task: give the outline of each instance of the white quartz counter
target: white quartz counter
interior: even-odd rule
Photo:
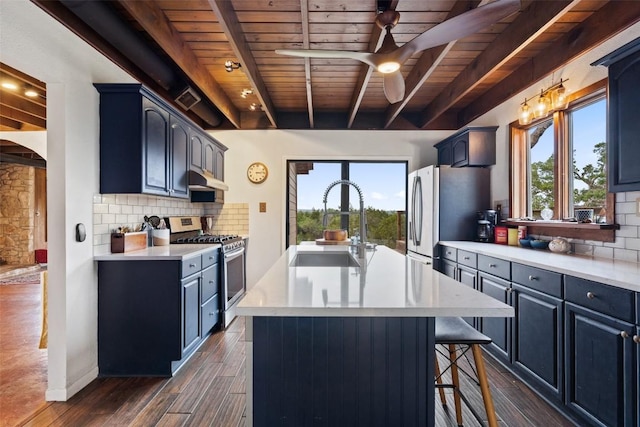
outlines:
[[[631,262],[569,254],[554,253],[548,250],[541,250],[512,246],[474,242],[454,241],[441,241],[440,244],[502,259],[545,269],[634,291],[640,292],[640,264]]]
[[[149,247],[141,250],[123,253],[110,253],[93,256],[95,261],[143,261],[166,260],[181,260],[202,254],[208,250],[220,248],[221,244],[175,244],[171,245]]]
[[[303,245],[290,247],[244,297],[237,306],[237,314],[249,316],[289,316],[314,317],[331,316],[350,317],[354,316],[371,317],[415,317],[452,316],[511,317],[514,313],[513,308],[474,290],[434,270],[429,266],[404,256],[388,248],[379,246],[374,250],[367,251],[367,268],[326,266],[318,267],[296,267],[290,265],[298,253],[312,253],[319,257],[325,252],[348,252],[350,248],[342,246]]]

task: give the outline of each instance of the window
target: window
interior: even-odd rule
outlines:
[[[552,219],[559,220],[577,218],[580,223],[613,224],[613,198],[607,193],[606,170],[606,89],[603,81],[575,95],[566,110],[555,112],[552,118],[544,118],[524,127],[515,123],[511,125],[511,217],[542,219],[541,211],[548,207],[553,213]]]
[[[359,186],[363,194],[367,227],[367,241],[403,251],[404,215],[406,203],[407,162],[318,161],[288,161],[288,186],[287,241],[289,246],[322,238],[324,210],[323,197],[328,187],[337,180],[348,180]],[[359,209],[360,205],[359,194],[353,186],[338,184],[330,189],[327,199],[327,229],[346,229],[350,236],[360,235]]]

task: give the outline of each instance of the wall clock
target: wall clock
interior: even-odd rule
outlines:
[[[263,163],[259,162],[255,162],[250,164],[247,170],[247,176],[249,180],[253,183],[261,183],[265,181],[268,176],[268,170],[267,166]]]

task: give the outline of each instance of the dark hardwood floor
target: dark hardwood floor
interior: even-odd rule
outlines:
[[[45,402],[42,394],[34,404],[35,412],[16,425],[25,426],[142,426],[199,426],[236,427],[244,425],[245,396],[244,371],[245,362],[244,319],[238,317],[226,331],[214,333],[173,378],[98,378],[66,402]],[[534,426],[573,426],[490,357],[486,357],[488,373],[500,425],[517,427]],[[449,410],[444,411],[438,400],[436,404],[436,426],[456,426],[452,395],[447,392]],[[479,392],[463,378],[464,388],[473,404],[482,412],[482,405]],[[465,426],[475,426],[480,425],[465,407],[463,411]],[[13,393],[21,393],[14,388]]]

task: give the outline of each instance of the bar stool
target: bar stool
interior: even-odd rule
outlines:
[[[472,406],[460,389],[459,378],[459,371],[464,373],[480,387],[489,427],[497,427],[497,419],[486,375],[484,362],[480,345],[491,343],[491,339],[475,329],[459,317],[442,317],[435,320],[435,340],[437,352],[445,356],[448,360],[449,364],[445,370],[441,372],[436,354],[435,367],[436,387],[439,393],[442,404],[446,407],[444,388],[453,388],[457,424],[462,427],[462,418],[461,399],[464,401],[477,420],[482,424],[482,420],[479,414]],[[473,374],[458,365],[458,361],[464,357],[470,363]],[[442,374],[451,368],[452,384],[443,384],[442,379]],[[475,369],[465,354],[471,349],[475,363]]]

